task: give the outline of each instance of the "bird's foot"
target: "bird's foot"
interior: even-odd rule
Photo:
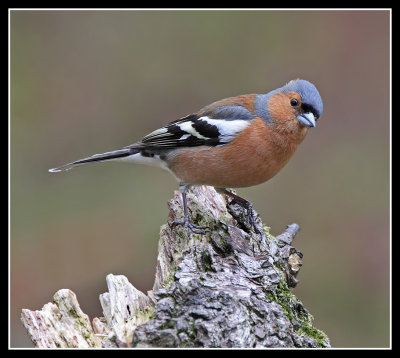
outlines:
[[[184,225],[186,229],[189,239],[192,233],[203,235],[204,235],[209,232],[211,232],[211,230],[204,230],[206,229],[210,229],[209,227],[205,226],[200,226],[192,223],[189,218],[189,213],[187,201],[187,197],[186,193],[189,187],[190,186],[184,183],[180,183],[180,190],[182,194],[183,208],[184,220],[176,220],[171,223],[171,227],[174,227],[180,225]]]
[[[210,228],[206,226],[200,226],[193,223],[189,220],[189,217],[185,217],[184,220],[176,220],[171,223],[171,227],[179,226],[181,225],[185,226],[188,235],[190,238],[191,233],[200,234],[200,235],[204,235],[212,231],[208,230],[205,229],[210,229]]]
[[[256,222],[256,213],[253,208],[252,203],[247,200],[225,189],[219,189],[219,191],[228,196],[232,198],[232,202],[236,203],[247,211],[247,215],[244,216],[246,217],[248,222],[245,226],[251,229],[252,228],[256,234],[260,235],[261,239],[261,240],[265,239],[265,235],[262,229]]]
[[[255,220],[255,212],[251,203],[250,202],[246,202],[248,203],[246,208],[247,210],[247,214],[249,221],[255,232],[257,234],[261,236],[262,239],[264,234],[262,230],[259,226],[258,226]]]

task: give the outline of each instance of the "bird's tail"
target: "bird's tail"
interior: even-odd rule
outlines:
[[[132,148],[124,148],[122,149],[93,155],[89,157],[84,158],[55,168],[49,169],[49,172],[57,172],[66,171],[76,166],[88,163],[105,161],[112,160],[117,160],[129,156],[134,155],[140,152],[140,149]]]

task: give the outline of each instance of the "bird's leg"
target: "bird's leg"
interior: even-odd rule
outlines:
[[[199,226],[194,224],[190,221],[186,194],[187,190],[189,187],[188,185],[181,183],[180,186],[180,190],[182,195],[184,214],[184,220],[176,220],[172,222],[171,226],[173,227],[179,225],[184,225],[187,231],[188,236],[190,237],[190,231],[196,234],[199,234],[204,235],[208,232],[210,232],[210,230],[204,230],[210,228],[206,226]]]
[[[247,213],[250,223],[254,229],[254,231],[258,234],[263,238],[263,232],[255,222],[254,211],[252,204],[247,200],[223,188],[224,189],[218,189],[219,192],[224,194],[230,197],[238,204],[247,210]]]

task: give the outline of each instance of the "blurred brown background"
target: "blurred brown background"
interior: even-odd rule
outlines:
[[[76,293],[83,309],[91,317],[102,315],[98,295],[106,290],[105,277],[107,273],[124,274],[138,288],[144,291],[151,289],[155,270],[159,227],[168,217],[166,202],[178,185],[168,173],[156,168],[118,163],[105,163],[81,167],[65,173],[49,173],[48,169],[92,154],[116,149],[132,143],[163,124],[188,114],[215,100],[244,93],[265,93],[295,78],[303,78],[315,83],[324,100],[324,113],[289,164],[270,182],[238,192],[251,201],[276,236],[290,223],[297,222],[302,227],[294,245],[304,253],[304,263],[295,293],[315,317],[315,325],[327,333],[333,347],[388,347],[390,343],[390,229],[390,143],[390,11],[187,11],[11,11],[11,69],[11,106],[10,241],[11,347],[32,347],[19,318],[21,308],[40,309],[59,288],[70,288]]]

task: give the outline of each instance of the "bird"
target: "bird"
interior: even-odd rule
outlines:
[[[305,79],[295,79],[276,89],[263,94],[254,93],[225,98],[212,103],[197,111],[169,123],[145,136],[141,140],[120,149],[90,156],[49,170],[51,172],[61,172],[83,164],[108,161],[119,161],[155,165],[167,170],[178,180],[183,203],[183,220],[175,220],[171,226],[184,225],[190,238],[191,233],[203,235],[210,231],[208,227],[199,226],[190,221],[187,199],[187,191],[192,186],[202,185],[213,186],[217,191],[230,197],[247,211],[247,216],[255,232],[263,236],[262,231],[255,222],[255,214],[251,203],[229,189],[248,187],[264,183],[273,177],[285,166],[307,134],[310,128],[314,128],[323,111],[323,102],[315,85]]]

